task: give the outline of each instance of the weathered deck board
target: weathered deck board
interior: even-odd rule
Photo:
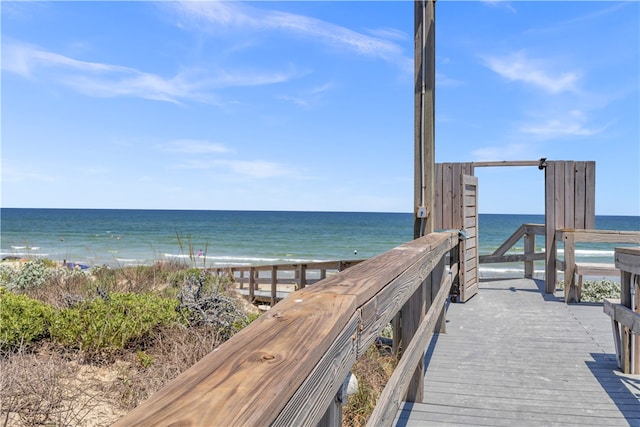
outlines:
[[[617,368],[610,321],[599,304],[566,305],[560,296],[543,295],[544,283],[528,279],[515,279],[482,283],[480,292],[465,304],[450,304],[447,313],[447,333],[434,335],[425,357],[425,387],[423,403],[406,403],[395,419],[396,426],[445,426],[452,425],[493,426],[625,426],[640,427],[640,375],[622,375]]]

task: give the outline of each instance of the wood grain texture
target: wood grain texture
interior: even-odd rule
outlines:
[[[640,405],[637,395],[637,376],[622,375],[617,368],[609,319],[598,305],[565,305],[560,295],[544,295],[543,282],[525,279],[483,282],[482,292],[465,304],[450,304],[447,308],[447,334],[434,334],[427,348],[424,402],[403,404],[394,422],[398,426],[576,426],[640,426]]]
[[[435,265],[442,262],[445,254],[458,245],[458,232],[433,233],[405,244],[299,291],[279,303],[253,323],[208,355],[118,422],[115,426],[148,425],[170,425],[199,426],[203,425],[246,426],[273,424],[280,425],[313,425],[321,419],[358,355],[362,353],[363,342],[371,342],[432,271]],[[373,317],[367,321],[362,318],[362,313]]]
[[[615,249],[615,265],[617,269],[623,270],[630,273],[636,274],[640,274],[640,247],[627,248],[621,247]]]
[[[277,417],[296,390],[291,384],[302,384],[321,360],[325,352],[338,337],[356,311],[355,298],[350,295],[305,295],[302,290],[296,298],[286,299],[217,349],[205,357],[115,424],[119,426],[148,425],[169,425],[200,426],[209,425],[240,426],[264,425]]]
[[[555,180],[555,162],[549,162],[545,169],[545,251],[545,293],[550,294],[555,291],[557,283],[556,262],[557,254],[555,225],[555,202],[554,198]]]
[[[423,352],[433,332],[434,327],[440,318],[440,314],[445,304],[451,283],[449,274],[437,274],[441,279],[436,296],[435,296],[427,313],[417,329],[413,338],[406,348],[404,354],[378,400],[377,404],[367,423],[369,427],[387,426],[391,424],[403,398],[407,392],[411,377],[405,374],[413,366],[422,359]],[[442,270],[444,265],[440,264]]]

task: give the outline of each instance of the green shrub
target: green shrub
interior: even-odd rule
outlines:
[[[0,287],[0,347],[4,350],[12,350],[24,345],[28,345],[37,340],[47,336],[49,324],[55,314],[55,310],[51,307],[38,301],[23,295],[17,295]]]
[[[116,288],[117,279],[116,278],[116,270],[112,269],[108,266],[104,265],[105,266],[96,266],[91,269],[91,273],[95,279],[95,286],[101,288],[101,289],[112,290]]]
[[[9,288],[9,289],[15,286],[19,272],[19,270],[12,265],[0,264],[0,285]]]
[[[37,259],[35,260],[30,260],[23,264],[16,278],[16,282],[15,284],[18,289],[23,290],[39,286],[46,282],[48,278],[52,275],[52,270],[48,267],[44,259]]]
[[[594,281],[584,281],[581,297],[581,302],[602,302],[604,298],[620,298],[620,284],[610,280],[598,280]]]
[[[72,346],[90,353],[105,350],[112,350],[123,349],[131,340],[143,337],[155,327],[168,324],[178,320],[179,313],[175,310],[179,301],[166,299],[150,294],[114,293],[105,298],[100,298],[87,302],[82,303],[72,308],[61,310],[52,323],[50,333],[53,340],[62,344]]]

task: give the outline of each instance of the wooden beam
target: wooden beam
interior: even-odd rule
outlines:
[[[539,166],[541,160],[536,160],[532,161],[494,161],[472,162],[470,163],[472,168],[479,167],[492,167],[515,166]]]
[[[435,0],[429,0],[425,2],[419,1],[414,1],[414,160],[414,210],[415,214],[414,227],[414,239],[434,231],[435,195]],[[422,218],[422,208],[426,209],[426,218]]]
[[[640,313],[635,312],[621,304],[619,299],[604,299],[603,312],[608,315],[614,320],[627,328],[629,328],[632,333],[640,334]]]
[[[545,258],[545,292],[552,295],[555,291],[557,283],[556,261],[557,253],[557,248],[555,228],[555,199],[554,195],[555,181],[555,162],[549,162],[545,169]]]

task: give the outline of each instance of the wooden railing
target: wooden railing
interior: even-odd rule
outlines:
[[[336,396],[356,359],[364,353],[389,322],[402,310],[402,356],[369,421],[372,426],[390,425],[402,401],[421,394],[423,385],[411,376],[420,368],[429,337],[439,319],[444,324],[444,305],[450,290],[452,277],[459,271],[456,263],[446,272],[445,260],[448,253],[458,248],[458,232],[433,233],[395,248],[303,289],[278,303],[273,308],[201,360],[115,424],[118,426],[149,425],[315,425],[322,421],[330,425],[337,425],[341,411],[336,409]],[[416,304],[416,296],[424,296]]]
[[[603,311],[611,317],[616,353],[619,367],[623,373],[640,374],[640,247],[631,248],[615,248],[615,266],[621,270],[621,291],[620,300],[604,299]]]
[[[545,226],[540,224],[522,224],[505,242],[490,255],[479,255],[479,263],[524,262],[524,276],[532,279],[534,271],[534,261],[539,260],[545,260],[545,252],[535,253],[536,243],[536,235],[545,235]],[[524,237],[524,253],[520,254],[511,254],[507,255],[507,252],[512,249],[517,242]]]
[[[239,292],[248,297],[250,302],[268,302],[272,306],[287,295],[294,289],[298,290],[327,278],[327,274],[333,274],[344,270],[363,261],[364,260],[340,260],[338,261],[330,261],[303,263],[254,266],[235,266],[223,268],[210,268],[206,271],[217,275],[229,274],[239,286]],[[283,289],[288,284],[288,290]]]
[[[613,257],[610,264],[603,264],[599,266],[591,264],[584,264],[576,263],[576,258],[575,253],[576,247],[576,243],[621,243],[640,244],[640,231],[596,230],[562,229],[556,231],[556,240],[558,243],[563,242],[564,246],[564,260],[556,260],[556,268],[564,271],[564,282],[565,302],[580,302],[582,282],[581,279],[576,284],[576,275],[591,274],[597,274],[598,271],[604,275],[619,274],[616,270]]]

